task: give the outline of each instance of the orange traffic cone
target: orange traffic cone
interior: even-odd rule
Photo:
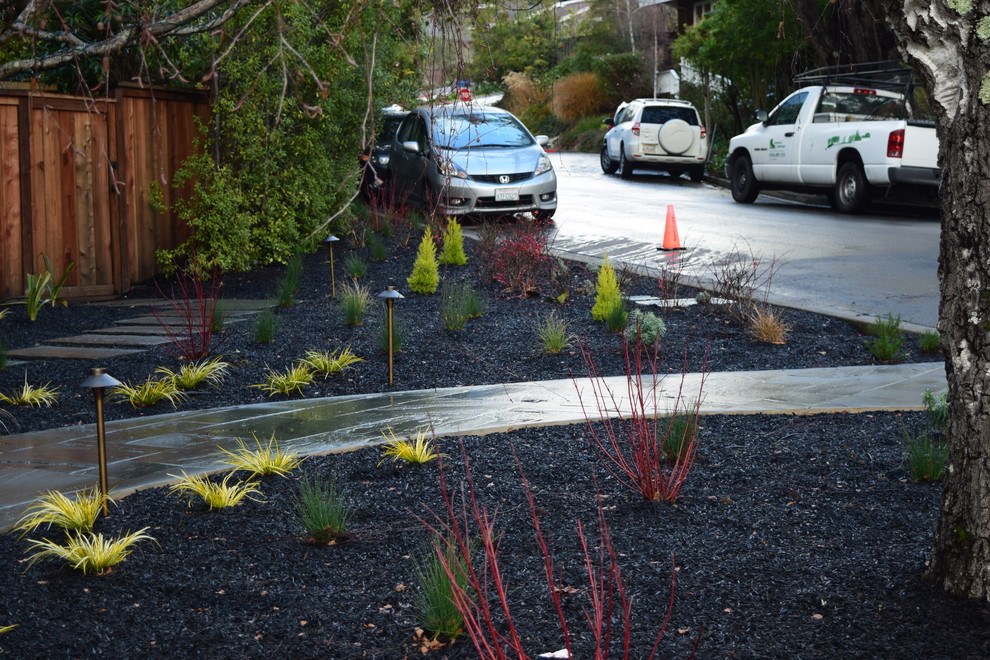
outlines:
[[[668,205],[667,208],[665,232],[662,246],[657,250],[669,251],[686,249],[681,246],[677,230],[673,205]]]

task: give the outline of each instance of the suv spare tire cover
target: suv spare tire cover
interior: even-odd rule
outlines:
[[[681,154],[688,150],[691,146],[694,140],[694,136],[692,128],[688,123],[680,119],[671,119],[663,124],[658,134],[658,140],[661,146],[667,153],[674,154]]]

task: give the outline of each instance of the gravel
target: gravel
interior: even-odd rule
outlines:
[[[84,575],[53,562],[25,564],[30,539],[60,537],[56,531],[0,535],[0,626],[18,624],[0,642],[11,658],[358,658],[420,657],[475,658],[480,656],[465,635],[454,641],[420,636],[414,564],[431,537],[424,523],[445,519],[440,473],[458,494],[470,469],[476,501],[493,513],[511,613],[527,655],[564,649],[564,637],[551,602],[520,473],[528,480],[540,524],[550,547],[575,658],[594,657],[586,618],[589,588],[576,531],[579,520],[594,547],[599,537],[599,506],[632,608],[628,626],[630,658],[647,658],[673,598],[659,657],[986,657],[990,652],[990,613],[985,605],[944,595],[922,578],[941,492],[938,485],[911,482],[903,466],[903,432],[922,428],[923,413],[862,414],[711,416],[701,418],[697,459],[675,503],[645,501],[613,476],[590,443],[588,424],[439,440],[445,459],[416,466],[385,461],[378,448],[308,458],[294,474],[260,479],[261,498],[219,512],[184,503],[160,488],[142,490],[120,501],[96,529],[111,534],[147,527],[156,542],[146,542],[107,575]],[[264,401],[266,394],[256,387],[266,367],[284,369],[310,349],[333,350],[348,346],[366,361],[305,390],[306,397],[556,378],[586,373],[577,347],[557,356],[542,355],[533,327],[551,310],[566,318],[607,375],[624,373],[623,353],[617,337],[590,319],[591,297],[576,288],[589,274],[573,263],[571,295],[563,306],[549,299],[554,290],[523,298],[479,277],[475,264],[487,262],[469,246],[471,265],[444,274],[471,280],[488,301],[485,313],[457,333],[441,328],[439,297],[410,294],[405,284],[414,250],[393,248],[389,262],[369,262],[368,285],[374,293],[395,284],[407,297],[395,305],[406,334],[390,389],[378,340],[383,312],[375,307],[363,326],[344,326],[330,297],[325,253],[308,255],[296,305],[277,308],[278,330],[275,344],[255,344],[250,322],[230,324],[219,350],[233,365],[221,388],[192,395],[183,409]],[[759,344],[721,308],[699,306],[657,309],[667,325],[659,369],[671,371],[767,369],[870,364],[866,336],[843,321],[794,310],[780,310],[792,330],[785,345]],[[14,409],[9,431],[31,431],[92,421],[90,394],[77,388],[92,364],[69,359],[27,364],[28,382],[60,386],[62,398],[52,409]],[[31,325],[19,310],[0,323],[11,349],[100,327],[147,310],[74,304],[67,308],[45,308]],[[294,500],[302,475],[333,478],[355,510],[348,531],[332,545],[313,545],[294,515]],[[120,380],[144,380],[159,366],[178,367],[178,360],[159,349],[99,364]],[[285,268],[271,267],[223,281],[224,298],[272,295]],[[135,409],[123,402],[107,406],[111,419],[166,412],[170,406]],[[24,382],[25,366],[0,371],[0,392]],[[657,295],[657,282],[642,278],[624,290]],[[621,618],[613,617],[615,657],[623,645]],[[911,361],[936,360],[908,340]],[[151,285],[130,295],[136,300],[156,290]],[[348,250],[336,254],[339,269]]]

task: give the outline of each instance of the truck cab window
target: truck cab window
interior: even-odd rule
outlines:
[[[765,124],[769,125],[787,125],[795,123],[806,98],[808,97],[806,92],[792,96],[779,105],[772,113]]]

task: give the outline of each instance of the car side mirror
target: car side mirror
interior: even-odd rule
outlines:
[[[614,127],[615,123],[614,118],[610,117],[608,117],[604,119],[602,123],[610,127]]]
[[[760,109],[755,112],[754,117],[758,122],[765,123],[768,118],[768,113],[764,110]]]
[[[535,137],[536,141],[539,146],[544,147],[549,143],[549,137],[545,135],[537,135]]]
[[[404,151],[412,153],[420,153],[419,145],[417,141],[406,141],[402,143],[402,147]]]

